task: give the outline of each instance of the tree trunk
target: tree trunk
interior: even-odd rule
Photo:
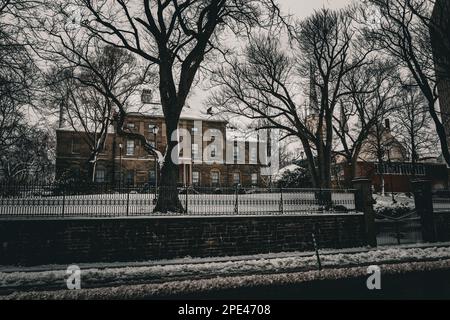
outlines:
[[[347,174],[343,175],[345,176],[345,187],[347,188],[351,188],[353,185],[353,181],[354,181],[356,177],[357,161],[356,157],[352,157],[351,159],[347,159]]]
[[[448,165],[450,166],[450,154],[446,131],[445,127],[434,109],[434,102],[430,101],[429,102],[429,108],[431,115],[432,118],[436,127],[436,131],[438,135],[440,142],[441,149],[443,156],[443,157],[447,164]]]
[[[309,145],[309,141],[303,137],[299,136],[300,141],[301,140],[306,157],[307,161],[312,184],[314,188],[318,188],[319,186],[318,176],[315,164],[315,161],[314,156]]]
[[[94,162],[90,161],[92,160],[92,157],[90,157],[87,161],[87,170],[85,178],[85,182],[91,183],[95,182],[95,178],[94,173],[95,170],[94,166]]]
[[[174,163],[172,157],[172,151],[177,147],[178,141],[171,141],[172,132],[176,131],[178,121],[174,121],[175,125],[169,121],[166,121],[167,150],[164,159],[164,163],[161,169],[161,174],[157,201],[154,212],[167,213],[167,212],[182,213],[184,210],[180,200],[177,185],[179,172],[179,168],[178,164]]]

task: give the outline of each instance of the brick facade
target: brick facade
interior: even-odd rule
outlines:
[[[220,217],[162,218],[74,219],[52,219],[0,220],[0,265],[34,265],[55,263],[66,264],[89,262],[143,261],[160,259],[183,258],[187,256],[201,257],[244,255],[276,252],[305,251],[314,250],[311,233],[314,232],[320,248],[336,248],[359,247],[366,245],[363,214],[340,214],[326,215],[319,215],[264,217]]]
[[[412,164],[405,162],[392,162],[391,164],[387,163],[383,176],[384,176],[385,192],[413,192],[411,181],[418,178],[431,181],[433,191],[440,190],[444,190],[448,189],[448,170],[446,164],[430,163],[422,163],[416,164],[416,174],[412,175]],[[356,177],[363,177],[370,180],[375,192],[379,193],[382,189],[382,181],[380,172],[376,163],[372,162],[357,162]],[[336,187],[345,187],[339,183],[344,184],[346,180],[351,176],[350,168],[344,165],[338,169],[340,172],[339,182],[335,176],[333,179],[333,185]]]
[[[265,179],[261,175],[261,168],[259,156],[260,147],[256,141],[227,141],[227,122],[221,121],[208,121],[192,119],[181,119],[179,124],[181,143],[186,133],[191,133],[190,146],[197,144],[198,156],[180,154],[179,177],[178,184],[183,185],[196,185],[208,187],[233,187],[238,181],[242,186],[265,185]],[[130,141],[114,133],[109,133],[106,139],[105,148],[98,158],[95,176],[95,181],[108,183],[119,182],[130,184],[155,184],[157,170],[153,156],[148,154],[137,141]],[[88,181],[92,180],[88,173],[89,169],[88,160],[90,153],[89,147],[84,138],[86,134],[70,130],[58,129],[57,134],[56,179],[64,179],[68,177],[83,178]],[[158,150],[164,154],[166,146],[166,130],[163,117],[139,115],[130,115],[125,123],[126,127],[145,136],[149,141],[155,143]],[[236,148],[241,149],[237,158],[226,159],[227,149],[233,149],[236,142]],[[224,161],[208,161],[205,157],[208,152],[215,155]],[[215,151],[208,150],[215,140],[219,138],[223,136],[223,142],[216,142],[217,147]],[[151,130],[155,126],[159,129],[156,134]],[[193,147],[187,147],[188,139],[185,146],[193,151]]]

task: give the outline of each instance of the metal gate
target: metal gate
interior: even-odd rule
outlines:
[[[414,209],[408,213],[400,217],[391,217],[378,214],[375,220],[377,232],[377,242],[378,246],[423,243],[421,218]]]

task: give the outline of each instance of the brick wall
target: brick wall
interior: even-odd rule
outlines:
[[[316,237],[321,248],[335,248],[366,246],[363,215],[343,215],[260,217],[148,218],[88,219],[48,219],[0,220],[0,265],[31,265],[57,263],[66,263],[132,261],[178,258],[189,256],[200,257],[238,255],[290,251],[302,251],[313,250],[311,231],[316,230]]]

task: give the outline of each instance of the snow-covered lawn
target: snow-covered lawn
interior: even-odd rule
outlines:
[[[153,212],[155,194],[96,194],[94,195],[83,195],[60,197],[53,197],[30,196],[18,198],[8,198],[0,199],[0,216],[12,215],[29,216],[61,216],[64,212],[64,216],[122,216],[127,214],[132,215],[147,215]],[[237,200],[237,205],[239,214],[247,215],[256,214],[279,214],[282,200],[283,213],[314,212],[319,211],[320,207],[315,198],[315,193],[306,191],[297,193],[268,193],[235,195],[231,194],[189,194],[186,198],[186,194],[180,194],[179,198],[184,207],[188,205],[188,213],[192,215],[234,215]],[[355,210],[354,193],[334,192],[331,199],[335,205],[342,206],[351,211]]]
[[[159,265],[137,266],[105,267],[101,264],[97,267],[92,266],[86,269],[82,268],[81,279],[83,287],[95,287],[101,285],[115,286],[124,284],[143,283],[157,283],[177,280],[248,275],[305,271],[317,269],[317,260],[314,254],[306,256],[296,252],[282,257],[252,258],[248,257],[244,260],[216,261],[218,262],[191,263],[187,261],[183,263]],[[381,250],[372,250],[364,252],[354,252],[325,254],[320,257],[323,268],[338,268],[372,264],[383,264],[395,262],[405,262],[427,260],[450,259],[450,247],[434,247],[424,248],[392,248]],[[20,271],[10,272],[0,272],[0,290],[5,288],[30,289],[46,288],[65,289],[66,269],[61,270],[25,272]]]

